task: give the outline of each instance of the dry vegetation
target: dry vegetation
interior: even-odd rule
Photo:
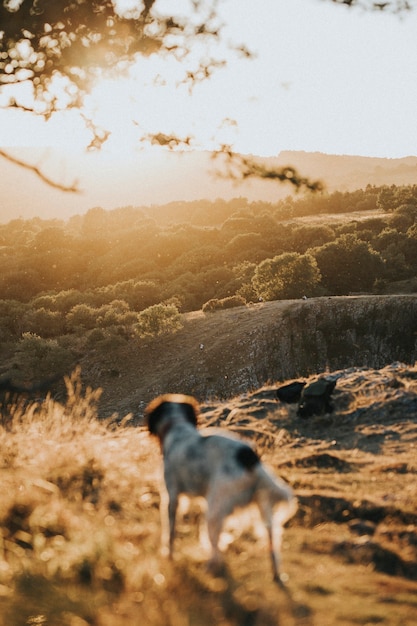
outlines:
[[[82,389],[78,373],[68,380],[68,400],[65,406],[49,400],[39,405],[3,407],[1,438],[1,470],[3,493],[0,504],[0,625],[19,626],[42,624],[51,626],[166,625],[174,626],[235,625],[335,625],[377,624],[409,626],[417,622],[417,515],[416,510],[417,368],[396,365],[379,370],[353,369],[331,373],[337,378],[334,414],[308,420],[297,418],[295,408],[277,403],[272,385],[235,399],[203,405],[202,425],[221,424],[255,441],[265,461],[293,485],[301,503],[298,514],[286,530],[283,557],[288,580],[288,594],[273,585],[264,538],[240,516],[229,531],[235,539],[226,550],[227,571],[223,578],[214,578],[205,571],[203,549],[197,544],[197,510],[190,508],[180,525],[176,559],[171,565],[159,556],[159,449],[142,427],[97,420],[97,392]]]

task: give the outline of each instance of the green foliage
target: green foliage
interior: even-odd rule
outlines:
[[[84,333],[96,329],[105,330],[108,336],[128,337],[137,314],[161,302],[174,300],[180,311],[197,310],[209,301],[239,296],[249,302],[264,298],[287,298],[324,293],[346,293],[372,289],[376,281],[397,281],[414,277],[417,263],[416,228],[417,187],[368,187],[364,190],[288,198],[275,204],[260,202],[250,203],[245,199],[187,202],[175,202],[156,209],[128,207],[108,212],[98,207],[65,223],[57,220],[15,220],[0,227],[3,257],[0,282],[0,338],[16,341],[22,332],[30,332],[45,338],[59,337],[64,333]],[[352,221],[332,219],[331,226],[326,225],[325,214],[364,209],[374,209],[378,206],[390,206],[387,216]],[[288,267],[269,277],[272,260],[287,254],[313,255],[321,274],[320,281],[310,259],[287,258]],[[313,223],[279,221],[312,214],[322,216]]]
[[[45,308],[41,307],[36,309],[29,309],[25,315],[22,322],[25,332],[34,333],[39,335],[44,338],[51,338],[61,336],[65,331],[65,319],[61,313],[56,311],[52,311]]]
[[[415,203],[403,204],[396,208],[392,215],[389,222],[390,226],[391,226],[400,232],[406,232],[408,228],[412,227],[416,223],[417,217],[417,197]]]
[[[241,296],[237,295],[219,299],[212,299],[203,305],[202,310],[204,312],[212,312],[218,310],[222,310],[235,307],[243,306],[246,304],[246,300]]]
[[[22,269],[14,269],[14,267],[8,269],[6,260],[3,266],[3,270],[0,279],[0,299],[18,300],[25,303],[43,289],[40,280],[38,272],[33,269],[29,259],[25,259],[26,268]]]
[[[62,346],[55,339],[45,339],[35,334],[27,332],[23,334],[17,345],[15,357],[15,365],[20,373],[20,378],[25,379],[33,379],[34,372],[38,378],[46,378],[57,375],[57,373],[65,373],[72,365],[74,361],[74,357],[70,350]]]
[[[263,261],[256,267],[252,281],[254,289],[259,297],[265,300],[285,299],[302,297],[303,295],[310,296],[315,295],[318,286],[320,281],[320,273],[316,261],[313,256],[307,254],[303,255],[296,253],[285,253],[285,254],[277,256],[272,259],[267,259]]]
[[[417,204],[417,185],[403,186],[398,186],[392,185],[390,186],[384,186],[379,189],[377,197],[377,206],[387,212],[393,212],[402,205],[406,205],[410,204],[415,205]]]
[[[314,226],[302,225],[304,226],[294,228],[291,233],[291,246],[292,250],[301,253],[299,254],[304,254],[309,248],[321,246],[335,239],[335,232],[330,226],[324,225]]]
[[[47,309],[51,311],[56,311],[62,313],[67,313],[78,304],[85,302],[88,297],[88,295],[76,289],[70,289],[68,290],[64,290],[57,293],[46,294],[38,296],[31,301],[31,305],[34,309],[43,308]]]
[[[114,300],[122,300],[126,302],[132,310],[139,312],[154,304],[158,303],[161,299],[161,291],[155,281],[149,280],[138,280],[130,279],[130,280],[119,282],[114,285],[110,285],[99,291],[103,292]]]
[[[139,337],[155,336],[165,334],[174,333],[182,327],[181,316],[176,306],[172,304],[158,304],[150,307],[138,314],[138,321],[135,327],[136,332]]]
[[[228,259],[235,262],[240,260],[245,261],[250,261],[259,262],[262,258],[264,252],[263,239],[260,233],[254,232],[246,232],[234,236],[227,244],[225,250],[227,260]]]
[[[66,316],[66,323],[68,331],[77,332],[81,332],[98,328],[105,328],[113,326],[131,326],[137,322],[138,318],[138,314],[130,310],[129,306],[126,302],[119,300],[113,300],[110,304],[99,307],[92,307],[85,304],[81,304],[74,306]]]
[[[336,295],[348,294],[354,291],[367,291],[372,290],[375,280],[384,274],[384,265],[380,254],[371,248],[369,244],[360,240],[355,235],[350,234],[342,236],[335,241],[310,251],[315,258],[322,277],[322,284],[328,293]]]
[[[28,306],[21,302],[14,300],[0,300],[0,341],[7,341],[14,340],[19,337],[23,329],[23,319],[28,310]]]

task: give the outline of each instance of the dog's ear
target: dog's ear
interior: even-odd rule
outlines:
[[[158,435],[158,425],[163,417],[164,415],[164,403],[161,398],[157,398],[148,404],[145,410],[145,419],[150,433],[154,435]]]
[[[184,409],[186,418],[193,426],[197,427],[198,422],[199,410],[199,406],[195,398],[189,396],[185,396],[183,401],[181,403]]]
[[[191,396],[188,396],[180,394],[166,394],[156,398],[148,404],[145,410],[145,419],[150,433],[154,435],[158,435],[159,424],[163,418],[169,416],[169,406],[174,404],[176,405],[180,405],[184,416],[187,421],[196,427],[198,422],[199,408],[197,400]]]

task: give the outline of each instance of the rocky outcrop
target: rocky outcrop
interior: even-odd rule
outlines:
[[[417,296],[384,296],[378,297],[321,298],[283,303],[263,303],[254,311],[249,308],[235,313],[236,319],[224,317],[219,319],[218,332],[219,340],[212,342],[204,336],[204,322],[201,323],[201,340],[204,347],[192,362],[192,373],[186,376],[187,364],[182,371],[182,383],[190,384],[190,389],[202,396],[230,397],[260,386],[270,381],[287,380],[300,376],[354,366],[362,366],[378,368],[395,361],[413,364],[417,357]],[[234,324],[238,327],[229,333],[228,326]]]

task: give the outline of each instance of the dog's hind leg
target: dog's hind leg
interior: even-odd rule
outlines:
[[[219,547],[219,540],[226,517],[232,513],[234,508],[234,503],[228,498],[223,499],[219,493],[216,493],[216,498],[208,496],[207,501],[207,511],[206,516],[208,536],[210,541],[212,553],[208,564],[210,569],[215,572],[220,569],[223,561],[223,557]]]
[[[262,519],[265,525],[268,535],[268,543],[274,581],[282,586],[283,584],[280,574],[281,556],[281,549],[283,529],[282,525],[278,520],[274,519],[274,515],[272,503],[268,497],[260,497],[258,500],[258,505]]]

